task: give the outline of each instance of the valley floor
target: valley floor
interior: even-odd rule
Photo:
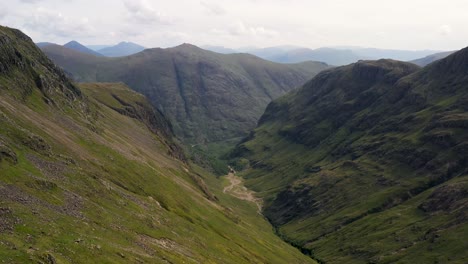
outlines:
[[[261,214],[263,204],[263,200],[262,199],[255,196],[255,192],[252,191],[248,189],[244,186],[244,180],[240,177],[235,175],[235,173],[231,172],[229,174],[225,176],[227,181],[229,181],[229,185],[225,187],[224,186],[223,192],[233,196],[239,199],[254,203],[255,203],[258,209],[257,213]]]

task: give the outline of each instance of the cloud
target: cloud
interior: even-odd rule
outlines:
[[[19,1],[23,3],[32,4],[37,3],[42,1],[44,0],[21,0]]]
[[[0,20],[7,16],[8,15],[8,11],[5,7],[1,6],[0,7]]]
[[[29,30],[37,32],[41,32],[42,34],[47,35],[56,36],[66,38],[87,37],[92,36],[95,31],[93,27],[89,22],[88,18],[84,17],[80,18],[74,18],[66,16],[59,12],[39,7],[28,17],[25,21],[24,27]]]
[[[451,34],[452,32],[453,31],[451,26],[449,25],[443,25],[439,27],[438,30],[437,30],[440,35],[447,36]]]
[[[123,0],[124,5],[129,15],[129,19],[136,23],[145,24],[156,24],[154,23],[163,24],[171,24],[170,20],[159,12],[154,9],[147,0]]]
[[[227,32],[228,33],[232,35],[240,36],[245,35],[256,36],[260,36],[273,37],[279,34],[275,31],[274,30],[268,29],[262,26],[247,26],[241,21],[239,21],[235,23],[228,27]]]
[[[206,10],[209,14],[214,15],[223,15],[227,13],[225,9],[218,5],[212,2],[202,1],[200,1],[200,3]]]

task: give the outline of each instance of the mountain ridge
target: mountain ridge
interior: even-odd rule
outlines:
[[[165,49],[158,48],[148,49],[136,54],[122,58],[93,58],[63,51],[63,49],[55,46],[44,47],[44,51],[56,64],[61,66],[78,81],[123,82],[142,94],[146,95],[155,107],[161,110],[173,125],[176,135],[187,145],[197,145],[203,152],[218,153],[225,151],[227,146],[245,136],[255,126],[265,107],[271,100],[297,87],[320,71],[329,67],[325,63],[311,62],[284,65],[267,61],[249,54],[241,54],[223,55],[202,49],[190,44],[183,44],[176,47]],[[227,166],[220,165],[225,172]],[[212,150],[202,149],[211,146]]]
[[[270,103],[257,128],[232,152],[236,169],[247,169],[243,173],[247,186],[261,194],[265,201],[264,213],[286,239],[312,251],[316,258],[328,263],[409,262],[433,261],[462,263],[467,256],[463,249],[467,244],[458,240],[458,234],[467,232],[468,218],[465,213],[468,203],[468,161],[464,153],[467,142],[466,117],[468,101],[467,78],[468,49],[464,49],[423,68],[407,63],[386,60],[361,62],[324,71],[301,88]],[[435,236],[441,239],[430,239]]]
[[[106,47],[97,51],[98,52],[103,55],[109,57],[120,57],[132,55],[142,51],[146,48],[142,46],[135,43],[122,41],[123,42],[121,42],[114,46]]]
[[[64,47],[75,50],[76,51],[92,55],[99,57],[103,56],[103,54],[100,54],[100,53],[90,49],[78,42],[74,40],[71,41],[63,45]]]

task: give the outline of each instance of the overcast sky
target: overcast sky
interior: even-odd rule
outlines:
[[[315,48],[326,46],[357,46],[400,49],[454,50],[468,46],[468,0],[282,0],[74,0],[0,0],[0,24],[21,29],[37,42],[46,41],[62,44],[74,39],[84,44],[114,44],[121,41],[132,41],[148,47],[163,47],[174,46],[185,42],[200,45],[218,45],[235,48],[249,46],[263,47],[281,45],[294,45]]]

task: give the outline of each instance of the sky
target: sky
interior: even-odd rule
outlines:
[[[29,35],[36,42],[51,42],[63,44],[71,40],[76,40],[86,45],[115,44],[121,41],[132,41],[147,47],[168,47],[186,43],[202,46],[207,45],[222,46],[231,48],[250,47],[266,47],[284,45],[290,45],[313,48],[340,46],[354,46],[414,50],[455,50],[468,46],[468,0],[289,0],[95,0],[0,0],[0,25],[17,28]]]

